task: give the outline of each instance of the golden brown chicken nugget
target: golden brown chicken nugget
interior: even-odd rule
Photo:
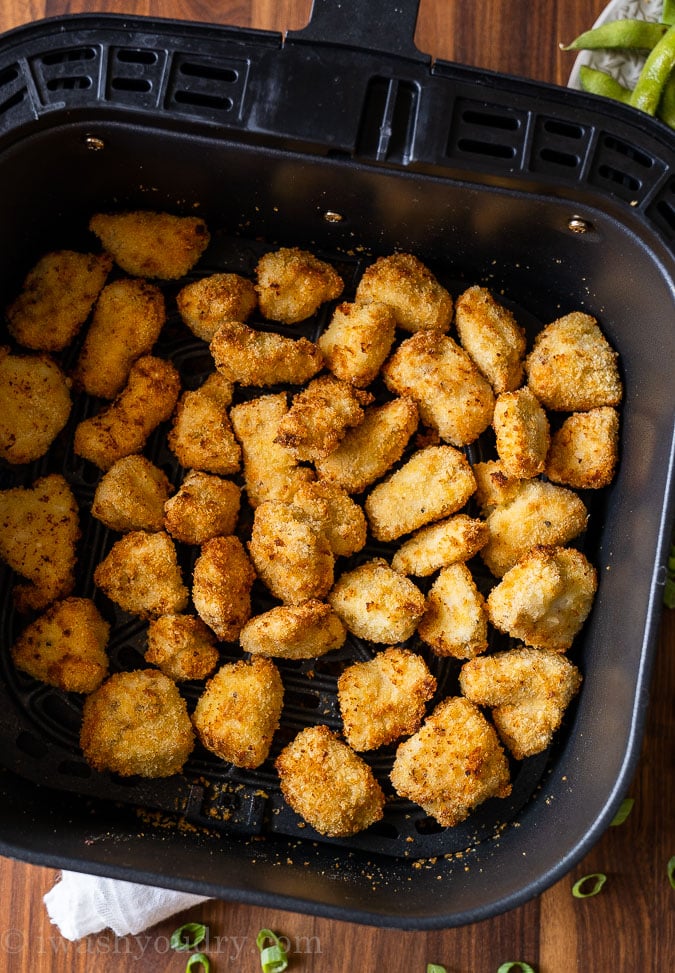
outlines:
[[[222,324],[215,333],[210,343],[210,348],[217,370],[229,380],[244,386],[262,387],[285,383],[302,385],[319,372],[323,365],[323,357],[316,344],[303,337],[295,338],[255,329],[237,321],[229,321]]]
[[[466,819],[471,811],[489,798],[510,796],[511,788],[508,761],[494,728],[473,703],[463,697],[450,697],[440,703],[416,734],[399,745],[390,778],[398,794],[418,804],[443,827],[452,827]]]
[[[495,299],[486,287],[472,286],[466,290],[457,298],[455,308],[455,322],[461,344],[489,381],[497,394],[517,389],[523,379],[523,362],[526,349],[526,337],[524,329],[519,325],[513,313]]]
[[[330,371],[338,378],[359,388],[364,388],[376,378],[383,363],[390,352],[395,336],[396,319],[393,309],[388,305],[376,303],[362,304],[343,302],[335,310],[329,324],[316,342]]]
[[[339,298],[344,286],[343,280],[330,264],[319,259],[311,253],[296,247],[283,248],[263,255],[256,265],[256,289],[261,313],[268,319],[288,324],[294,324],[309,318],[324,302]]]
[[[347,557],[361,550],[365,545],[367,537],[367,521],[362,509],[343,489],[336,484],[324,481],[310,481],[298,485],[293,502],[315,520],[328,539],[331,549],[335,555]]]
[[[488,540],[488,530],[484,521],[464,514],[457,514],[446,519],[418,530],[397,550],[392,559],[392,567],[399,572],[424,577],[432,574],[441,568],[457,562],[470,560]]]
[[[47,354],[27,355],[11,354],[7,347],[0,347],[0,457],[14,465],[32,462],[45,454],[54,440],[66,425],[71,411],[70,382],[57,364]]]
[[[249,661],[244,660],[223,665],[209,681],[195,708],[192,719],[199,738],[204,747],[222,759],[240,768],[255,769],[267,759],[275,731],[279,725],[284,693],[281,677],[274,663],[267,658],[256,658]]]
[[[216,637],[209,627],[200,619],[194,616],[185,614],[168,614],[150,620],[148,627],[148,643],[144,658],[148,664],[156,665],[163,673],[176,682],[206,678],[214,672],[219,660],[219,652],[216,646]]]
[[[316,658],[342,646],[346,637],[346,631],[338,616],[329,605],[316,599],[311,599],[298,605],[280,605],[252,618],[245,624],[240,633],[240,643],[243,650],[254,655],[292,659]]]
[[[343,730],[346,741],[355,751],[371,750],[391,743],[403,735],[409,735],[417,731],[425,715],[425,706],[436,690],[436,681],[421,656],[404,648],[390,647],[376,654],[371,661],[354,663],[343,672],[338,681],[338,701],[343,722]]]
[[[32,349],[54,352],[62,350],[71,343],[88,317],[112,267],[112,260],[108,254],[97,255],[66,250],[60,250],[44,255],[29,272],[23,282],[21,291],[6,311],[9,332],[19,344]]]
[[[312,380],[305,389],[295,395],[289,409],[279,422],[276,441],[286,448],[300,461],[315,462],[321,460],[335,450],[349,428],[357,426],[363,421],[364,415],[363,407],[372,403],[373,397],[370,393],[357,389],[331,375],[325,375]]]
[[[452,318],[453,303],[450,295],[424,263],[410,253],[396,253],[379,258],[364,271],[356,292],[356,301],[363,304],[382,303],[389,305],[393,309],[398,327],[408,331],[432,330],[438,332],[447,332]]]
[[[426,610],[418,625],[418,636],[439,656],[467,659],[485,651],[488,645],[487,632],[488,617],[484,598],[478,589],[470,571],[464,563],[455,563],[442,569],[428,593]]]
[[[199,217],[187,216],[183,217],[163,212],[139,210],[117,213],[97,213],[90,219],[89,228],[99,239],[103,247],[113,258],[119,267],[132,276],[166,279],[177,279],[184,276],[195,265],[210,242],[210,236],[206,223]]]
[[[188,591],[183,582],[174,542],[165,532],[132,531],[126,534],[114,544],[110,551],[94,571],[94,582],[108,598],[128,613],[147,618],[179,613],[187,607]]]
[[[150,778],[164,778],[180,772],[194,747],[194,733],[185,703],[173,681],[156,669],[116,672],[85,700],[80,737],[80,744],[86,761],[97,771],[111,771],[122,776],[140,776]]]
[[[244,322],[249,318],[258,303],[254,284],[243,276],[233,273],[217,273],[185,285],[176,296],[176,301],[181,318],[195,336],[209,343],[222,323],[231,320]]]
[[[546,458],[550,442],[550,427],[545,411],[536,397],[527,386],[513,391],[504,392],[497,396],[492,423],[495,434],[497,452],[502,466],[507,476],[514,478],[531,478],[544,472]]]
[[[349,836],[364,830],[383,817],[384,795],[370,767],[325,725],[304,728],[280,753],[275,763],[279,776],[282,795],[291,808],[321,834],[331,837]]]
[[[109,662],[106,650],[110,628],[92,601],[86,598],[71,597],[52,603],[47,611],[26,627],[11,648],[12,658],[16,667],[43,682],[67,692],[86,693],[94,692],[107,676]]]
[[[232,397],[232,383],[217,373],[212,373],[197,389],[184,392],[179,399],[167,440],[169,447],[185,469],[194,469],[222,475],[234,474],[239,470],[241,462],[241,450],[235,436],[227,409]]]
[[[412,636],[425,609],[425,597],[418,587],[407,578],[392,569],[384,558],[374,558],[341,575],[326,598],[349,631],[359,638],[379,643],[402,643]]]
[[[201,552],[194,566],[192,594],[194,605],[200,617],[215,633],[220,640],[231,641],[237,638],[242,627],[251,615],[251,590],[255,576],[255,571],[242,543],[236,536],[214,537],[202,545]]]
[[[472,468],[476,482],[476,491],[473,497],[479,506],[481,513],[486,517],[494,507],[509,501],[517,492],[521,482],[520,478],[514,478],[507,475],[502,463],[496,459],[473,463]]]
[[[567,418],[559,429],[553,434],[546,464],[546,475],[552,482],[578,489],[597,489],[607,486],[613,480],[618,462],[619,444],[619,414],[613,407],[604,406],[581,413],[574,413]]]
[[[241,500],[241,488],[232,481],[198,471],[190,471],[186,476],[176,494],[165,502],[164,509],[164,527],[174,539],[187,544],[200,545],[214,537],[230,535],[234,533],[239,513]]]
[[[165,473],[139,453],[118,459],[103,476],[97,485],[91,508],[91,514],[112,530],[126,532],[134,530],[157,531],[164,528],[164,507],[171,491],[171,485]]]

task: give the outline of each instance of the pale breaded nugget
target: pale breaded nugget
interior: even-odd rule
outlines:
[[[154,429],[172,415],[180,390],[180,376],[175,367],[169,362],[153,356],[143,356],[134,363],[130,371],[127,384],[114,401],[96,415],[79,423],[75,431],[73,450],[76,454],[93,463],[102,470],[107,470],[119,459],[130,454],[141,452]]]
[[[185,469],[194,469],[222,475],[234,474],[241,468],[241,450],[235,436],[227,409],[232,399],[232,384],[219,373],[211,373],[198,389],[185,392],[180,397],[167,439],[169,447]]]
[[[267,253],[260,258],[256,267],[258,301],[261,313],[268,319],[289,324],[295,324],[311,316],[323,302],[339,298],[344,286],[343,280],[330,264],[319,259],[310,252],[292,246]]]
[[[241,489],[236,483],[216,476],[198,471],[190,471],[186,476],[176,494],[165,502],[164,509],[164,527],[174,539],[187,544],[199,545],[216,536],[226,536],[234,533],[239,513],[241,500]]]
[[[41,610],[53,601],[71,594],[75,583],[76,545],[80,538],[79,510],[73,492],[64,477],[59,474],[50,474],[37,480],[28,488],[18,487],[0,491],[0,557],[18,574],[27,580],[29,584],[17,584],[12,592],[17,611]]]
[[[466,819],[472,810],[489,798],[510,796],[511,788],[508,761],[494,728],[473,703],[463,697],[450,697],[440,703],[416,734],[399,745],[390,778],[398,794],[418,804],[443,827],[452,827]]]
[[[407,444],[418,425],[418,409],[412,398],[402,395],[383,404],[366,408],[360,425],[347,431],[337,448],[329,455],[316,463],[316,470],[322,480],[331,482],[341,487],[349,494],[360,493],[382,476],[401,458]]]
[[[292,809],[321,834],[330,837],[350,836],[364,830],[383,817],[384,795],[370,767],[325,725],[306,727],[280,753],[275,763],[279,776],[282,795]]]
[[[367,537],[367,522],[362,509],[343,489],[336,484],[324,481],[309,481],[298,486],[293,500],[294,504],[304,510],[319,526],[326,536],[334,555],[347,557],[361,550],[365,545]]]
[[[476,489],[474,497],[482,513],[485,517],[495,507],[509,501],[517,492],[521,482],[520,478],[508,477],[501,461],[488,460],[472,464],[472,468],[476,482]]]
[[[531,478],[543,473],[550,442],[550,427],[545,411],[536,397],[527,386],[516,390],[501,393],[496,399],[492,423],[496,439],[496,447],[500,462],[507,476],[514,478]]]
[[[499,630],[532,646],[556,652],[563,652],[569,649],[591,610],[597,587],[597,572],[581,552],[575,549],[552,546],[534,548],[505,573],[501,580],[488,595],[487,605],[490,622]]]
[[[327,600],[349,631],[359,638],[379,643],[402,643],[412,636],[425,609],[425,598],[419,588],[407,578],[392,569],[384,558],[374,558],[347,572],[343,573],[327,596]]]
[[[222,759],[240,768],[255,769],[267,759],[275,731],[279,725],[284,693],[281,677],[274,663],[267,658],[256,658],[249,661],[244,660],[223,665],[209,681],[195,708],[192,719],[199,738],[204,747]]]
[[[404,648],[390,647],[376,654],[371,661],[354,663],[343,672],[338,681],[338,701],[343,722],[343,730],[346,741],[355,751],[371,750],[391,743],[403,735],[409,735],[417,731],[425,715],[425,704],[432,698],[436,688],[436,681],[421,656]]]
[[[455,322],[461,344],[488,380],[497,394],[517,389],[523,379],[523,361],[526,349],[526,337],[524,329],[519,325],[513,313],[495,299],[486,287],[472,286],[466,290],[457,298],[455,308]]]
[[[13,465],[31,462],[45,454],[54,440],[67,423],[71,409],[70,382],[56,363],[47,354],[29,355],[10,354],[8,347],[0,347],[0,457]]]
[[[127,612],[145,618],[182,612],[188,604],[188,591],[183,582],[173,540],[164,532],[133,531],[126,534],[114,544],[109,553],[96,568],[93,576],[94,582],[110,600]]]
[[[134,361],[150,352],[158,337],[166,319],[164,297],[158,287],[144,280],[125,278],[109,284],[101,291],[72,376],[76,386],[91,395],[112,400],[125,385]]]
[[[618,462],[619,440],[619,414],[614,408],[606,406],[579,413],[574,413],[565,420],[560,428],[553,434],[546,464],[545,474],[552,482],[578,489],[597,489],[607,486],[613,480]]]
[[[233,320],[244,322],[249,318],[257,304],[257,297],[253,283],[244,277],[234,273],[217,273],[190,283],[183,287],[176,296],[177,306],[182,319],[195,336],[209,343],[218,328],[225,321]]]
[[[90,219],[89,228],[99,239],[103,247],[113,258],[119,267],[133,276],[166,279],[177,279],[185,275],[196,264],[210,241],[210,235],[204,219],[190,216],[182,217],[167,213],[138,210],[118,213],[97,213]]]
[[[224,537],[215,537],[204,543],[194,566],[192,596],[195,608],[200,617],[215,633],[220,640],[232,641],[237,638],[242,627],[251,615],[251,590],[255,577],[255,571],[243,545],[235,535]]]
[[[363,304],[384,303],[393,309],[397,325],[407,331],[433,330],[439,332],[447,332],[452,318],[453,303],[450,295],[428,268],[414,255],[407,253],[397,253],[379,258],[364,271],[356,292],[356,301]]]
[[[181,614],[167,614],[149,621],[147,637],[148,643],[144,658],[148,664],[156,665],[163,673],[176,682],[206,678],[214,672],[219,660],[219,654],[214,633],[201,619],[191,615]]]
[[[21,291],[6,311],[9,332],[19,344],[32,349],[55,352],[66,348],[75,337],[86,320],[112,268],[112,260],[108,254],[97,255],[66,250],[60,250],[44,255],[29,272],[23,282]]]
[[[287,410],[287,395],[283,393],[268,394],[232,407],[230,417],[235,434],[242,447],[244,477],[248,502],[254,508],[264,501],[275,500],[290,502],[301,485],[315,477],[314,472],[308,467],[301,466],[292,454],[276,441],[278,425]]]
[[[390,351],[394,340],[396,323],[394,312],[390,306],[378,303],[362,304],[343,302],[335,310],[329,324],[317,341],[328,368],[336,377],[359,388],[364,388],[376,378],[380,368]]]
[[[171,491],[171,485],[165,473],[140,454],[132,454],[116,461],[98,482],[91,508],[91,514],[112,530],[123,532],[135,530],[155,531],[162,530],[164,525],[164,507]]]
[[[588,511],[584,503],[572,490],[536,479],[520,481],[506,502],[495,507],[487,517],[489,539],[479,554],[488,568],[496,577],[500,577],[532,548],[541,545],[564,545],[583,532],[588,522]]]
[[[16,667],[43,682],[67,692],[86,693],[94,692],[107,676],[109,662],[106,650],[110,628],[92,601],[85,598],[70,597],[50,605],[46,612],[26,627],[12,647],[11,654]]]
[[[292,659],[305,659],[319,657],[343,645],[346,637],[346,631],[338,616],[329,605],[316,599],[311,599],[298,605],[284,605],[275,607],[250,619],[240,631],[240,643],[243,650],[254,655]]]
[[[442,521],[420,529],[401,545],[392,558],[392,567],[401,573],[419,576],[428,576],[441,568],[460,561],[467,561],[475,555],[488,540],[488,530],[484,521],[464,514],[457,514]]]
[[[358,426],[363,420],[364,414],[363,407],[372,403],[374,397],[369,393],[355,388],[348,383],[328,374],[312,380],[305,389],[295,395],[290,407],[279,423],[276,441],[287,449],[300,461],[316,462],[324,458],[336,449],[349,428]]]
[[[519,760],[545,750],[560,725],[567,706],[579,689],[582,679],[578,669],[563,655],[533,648],[519,647],[511,650],[477,658],[464,664],[459,675],[460,688],[464,695],[478,705],[492,708],[492,717],[502,740],[514,757]]]
[[[618,367],[618,353],[612,348],[593,317],[581,312],[572,312],[548,325],[536,335],[532,349],[525,361],[528,384],[542,404],[549,409],[561,411],[584,411],[601,406],[617,406],[622,399],[623,389]]]
[[[174,682],[162,673],[152,669],[114,673],[84,702],[80,744],[87,763],[98,771],[111,771],[122,776],[138,775],[149,778],[169,777],[181,771],[194,746],[194,733],[185,703]]]
[[[335,559],[326,535],[314,518],[301,508],[293,504],[280,501],[263,501],[255,510],[249,549],[252,560],[258,575],[273,595],[286,604],[299,604],[312,598],[323,599],[333,584]]]
[[[406,463],[384,481],[373,488],[365,500],[365,510],[373,536],[379,540],[390,541],[432,522],[450,516],[464,506],[474,491],[476,486],[471,467],[463,453],[451,446],[427,446],[414,453]]]
[[[465,351],[451,337],[435,332],[424,331],[414,335],[403,342],[383,366],[382,373],[387,387],[394,392],[412,397],[417,403],[421,420],[437,431],[442,440],[456,446],[467,445],[474,441],[491,423],[494,405],[494,394],[491,386]]]
[[[471,658],[485,651],[488,645],[487,632],[488,617],[484,598],[478,589],[470,571],[464,563],[458,562],[442,569],[428,592],[426,610],[418,625],[418,635],[438,656],[464,659]]]
[[[316,344],[303,337],[293,338],[272,332],[260,331],[236,321],[229,321],[222,324],[215,333],[209,345],[217,370],[229,380],[245,386],[255,386],[262,387],[285,383],[294,384],[303,384],[319,372],[323,365],[323,357]]]

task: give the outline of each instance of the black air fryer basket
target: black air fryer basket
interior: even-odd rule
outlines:
[[[412,46],[417,4],[316,0],[310,26],[287,35],[215,26],[98,15],[39,22],[0,37],[0,296],[4,305],[15,295],[28,268],[50,248],[92,249],[87,219],[96,211],[141,208],[204,216],[213,242],[193,275],[229,270],[250,276],[262,251],[295,244],[331,261],[344,277],[348,301],[365,266],[376,256],[402,250],[416,253],[455,295],[470,284],[482,284],[515,309],[530,333],[572,309],[592,313],[619,354],[625,387],[618,475],[611,487],[588,497],[592,526],[580,541],[601,580],[593,611],[570,653],[584,675],[582,690],[548,752],[514,766],[511,798],[486,802],[463,825],[443,830],[415,806],[396,798],[386,781],[393,750],[368,758],[390,797],[383,822],[349,840],[326,840],[299,822],[280,797],[272,759],[298,729],[319,720],[339,729],[334,686],[346,660],[368,657],[369,647],[350,641],[345,649],[309,663],[280,663],[286,689],[284,715],[271,760],[255,772],[237,771],[198,748],[181,775],[159,781],[119,778],[90,770],[77,747],[82,699],[47,687],[14,670],[7,651],[24,623],[12,609],[10,572],[2,568],[0,694],[0,853],[34,862],[364,923],[407,928],[445,927],[476,921],[520,904],[555,882],[587,852],[609,823],[632,777],[640,746],[669,539],[673,426],[673,245],[675,226],[674,136],[665,126],[630,109],[567,90],[428,59]],[[65,473],[77,494],[84,523],[76,593],[94,597],[115,624],[110,649],[112,670],[143,668],[144,624],[113,609],[93,588],[91,571],[115,540],[87,515],[98,473],[68,450],[74,426],[95,404],[78,400],[62,440],[36,465],[0,469],[2,488],[25,484],[51,470]],[[155,351],[179,364],[186,388],[198,385],[210,365],[207,346],[189,334],[174,311]],[[438,699],[456,691],[456,667],[437,659]],[[149,444],[150,457],[175,477],[179,472],[159,433]],[[315,338],[330,308],[296,332]],[[187,683],[183,691],[192,706],[201,687]],[[241,653],[236,646],[223,646],[223,660]]]

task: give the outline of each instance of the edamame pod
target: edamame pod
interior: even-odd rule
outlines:
[[[651,50],[655,47],[667,32],[668,27],[662,23],[630,19],[625,19],[608,22],[581,34],[569,45],[562,49],[569,50],[628,49]]]
[[[663,92],[671,72],[675,66],[675,26],[671,26],[649,54],[632,93],[630,103],[633,106],[651,115],[655,115]]]
[[[589,67],[585,65],[580,68],[579,76],[582,89],[587,92],[608,97],[626,104],[630,104],[631,91],[622,85],[606,72]]]

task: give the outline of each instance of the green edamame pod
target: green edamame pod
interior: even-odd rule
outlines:
[[[581,34],[563,50],[631,49],[644,50],[652,50],[666,33],[668,29],[666,24],[647,21],[628,19],[607,22]]]
[[[661,17],[661,22],[669,26],[675,25],[675,0],[664,0],[663,9]]]
[[[606,72],[583,65],[580,69],[579,76],[582,90],[594,94],[601,95],[626,104],[630,103],[631,91],[622,85]]]
[[[630,104],[639,109],[651,115],[655,114],[669,76],[675,65],[675,26],[671,26],[653,49],[648,56],[631,96]]]
[[[669,76],[662,93],[657,110],[657,117],[669,126],[670,128],[675,129],[675,70]]]

